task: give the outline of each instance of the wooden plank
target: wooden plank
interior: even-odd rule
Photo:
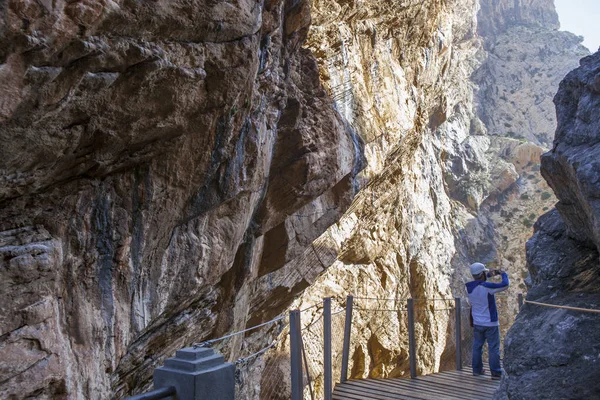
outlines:
[[[334,390],[333,396],[333,400],[365,400],[365,398],[364,394],[358,394],[348,393],[337,391]]]
[[[335,392],[340,394],[338,395],[355,397],[361,400],[369,399],[376,400],[413,400],[416,398],[397,394],[380,391],[377,387],[373,388],[369,388],[357,386],[348,385]],[[429,400],[423,397],[415,400]]]
[[[455,375],[467,377],[470,377],[478,379],[481,377],[487,377],[488,379],[492,377],[491,376],[487,371],[485,375],[473,375],[471,371],[465,371],[463,370],[459,371],[456,370],[452,371],[446,371],[442,373],[444,374]]]
[[[431,398],[428,394],[401,392],[394,388],[382,384],[376,380],[353,380],[351,384],[352,388],[363,391],[376,390],[380,393],[386,393],[388,399],[393,399],[400,398],[410,400],[427,400]]]
[[[436,382],[444,385],[450,388],[467,388],[472,391],[481,393],[486,395],[495,393],[496,387],[491,387],[479,384],[479,383],[470,381],[465,379],[460,379],[452,377],[444,376],[444,374],[431,374],[433,375],[428,375],[421,378],[420,379],[427,382]]]
[[[480,381],[476,379],[465,378],[457,376],[452,376],[441,374],[437,374],[424,377],[421,379],[428,381],[440,381],[444,382],[450,386],[466,387],[476,389],[480,389],[487,392],[488,391],[497,389],[497,385],[491,385],[487,382]]]
[[[434,376],[437,377],[442,377],[446,379],[451,379],[462,382],[467,382],[473,384],[479,385],[483,384],[493,386],[497,386],[497,381],[492,381],[490,376],[483,376],[484,379],[481,379],[481,376],[474,376],[471,374],[460,373],[456,371],[451,372],[446,372],[435,374],[428,375],[424,377]]]
[[[440,381],[436,381],[428,380],[423,382],[429,385],[435,385],[441,392],[446,393],[451,393],[454,395],[460,396],[464,398],[475,398],[480,399],[493,397],[493,392],[488,392],[476,390],[470,387],[462,386],[451,386],[446,383],[448,382]]]
[[[449,399],[460,400],[464,400],[463,394],[450,393],[449,391],[436,385],[428,384],[417,379],[400,379],[395,378],[391,379],[382,380],[382,384],[388,385],[399,389],[401,388],[409,393],[414,392],[424,392],[429,393],[436,398],[441,396]]]
[[[455,379],[465,380],[479,384],[482,384],[490,386],[494,386],[494,387],[499,385],[500,381],[492,380],[490,375],[483,375],[473,376],[472,373],[468,373],[456,371],[452,371],[450,372],[445,372],[439,375],[443,376],[457,378]]]
[[[464,388],[456,387],[452,388],[448,387],[445,383],[441,382],[425,381],[422,376],[416,379],[411,380],[412,385],[417,387],[419,390],[423,390],[423,386],[429,390],[434,390],[438,393],[444,395],[449,395],[463,399],[466,398],[481,398],[482,394],[474,391],[469,388]],[[482,396],[488,397],[492,397],[490,395],[486,394]]]
[[[459,371],[449,371],[443,373],[451,376],[455,376],[461,379],[468,379],[474,382],[480,383],[487,384],[491,386],[498,386],[500,382],[499,380],[492,380],[490,375],[479,375],[475,376],[471,373],[467,373]]]
[[[381,379],[352,380],[335,386],[333,397],[336,400],[474,400],[491,399],[500,382],[491,380],[489,376],[473,376],[471,371],[463,369],[459,371],[453,370],[422,376],[415,379],[397,378]]]

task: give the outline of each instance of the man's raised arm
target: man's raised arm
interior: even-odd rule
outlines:
[[[503,271],[501,272],[502,280],[500,283],[489,282],[485,281],[480,285],[488,289],[488,292],[492,294],[500,292],[505,290],[508,289],[510,281],[506,272]]]

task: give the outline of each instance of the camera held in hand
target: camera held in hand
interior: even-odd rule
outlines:
[[[502,274],[502,270],[498,269],[492,269],[486,273],[487,278],[491,278]]]

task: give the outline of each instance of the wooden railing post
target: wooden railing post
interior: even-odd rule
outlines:
[[[299,310],[294,310],[290,312],[290,351],[291,373],[291,400],[303,400],[303,385],[302,362],[301,339],[301,316]]]
[[[344,337],[342,358],[341,377],[341,383],[347,381],[350,346],[350,339],[352,322],[353,300],[353,295],[347,296],[345,322]]]
[[[415,338],[414,315],[414,299],[408,299],[407,302],[408,317],[409,343],[409,354],[410,374],[411,378],[417,378],[416,365],[416,351]]]
[[[456,357],[456,369],[461,371],[462,367],[462,339],[461,330],[462,326],[461,324],[462,318],[461,311],[462,313],[461,304],[461,298],[457,297],[455,300],[455,325]]]
[[[333,391],[332,382],[332,358],[331,335],[331,298],[325,298],[323,301],[323,318],[324,346],[324,400],[331,400]]]
[[[519,293],[518,296],[518,306],[519,312],[520,312],[523,306],[524,302],[523,298],[523,294],[521,293]]]

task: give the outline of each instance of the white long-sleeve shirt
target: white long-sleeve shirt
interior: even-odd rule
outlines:
[[[508,275],[504,272],[502,274],[502,282],[498,283],[477,280],[466,283],[469,300],[471,304],[471,311],[474,325],[484,326],[488,327],[499,326],[498,313],[494,294],[508,289],[509,285]]]

